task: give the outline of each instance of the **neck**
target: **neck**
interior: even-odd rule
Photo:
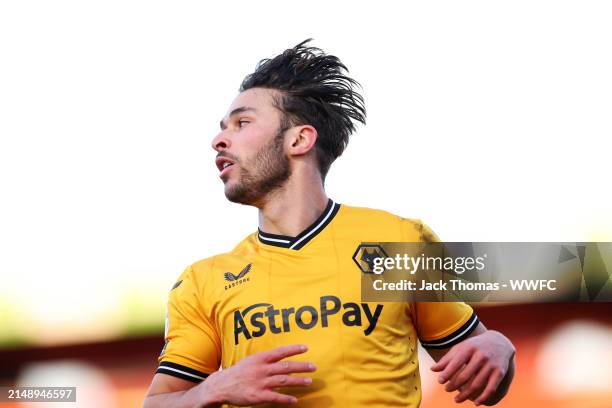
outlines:
[[[258,206],[259,210],[259,229],[267,233],[289,236],[293,237],[297,235],[309,226],[319,217],[326,207],[328,200],[321,181],[319,177],[306,179],[302,178],[302,182],[298,182],[299,177],[291,177],[283,187],[269,194],[264,203]]]

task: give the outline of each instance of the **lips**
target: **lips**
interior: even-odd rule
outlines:
[[[236,163],[232,160],[226,157],[217,157],[215,161],[215,163],[217,167],[220,172],[220,177],[222,177],[228,173],[235,164]]]
[[[235,163],[231,160],[225,157],[217,157],[215,161],[215,163],[219,171],[222,171]]]

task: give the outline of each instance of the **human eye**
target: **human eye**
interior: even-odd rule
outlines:
[[[250,121],[245,119],[240,119],[238,122],[239,128],[241,128],[245,126],[246,124],[250,123]]]

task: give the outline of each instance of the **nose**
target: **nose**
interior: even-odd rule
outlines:
[[[211,146],[215,151],[220,152],[229,148],[231,144],[229,139],[226,135],[225,131],[222,131],[219,133],[213,138]]]

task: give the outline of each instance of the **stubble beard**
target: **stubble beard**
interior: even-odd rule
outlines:
[[[258,151],[253,159],[247,161],[245,166],[240,165],[240,179],[232,185],[226,188],[225,195],[229,201],[246,205],[256,205],[261,202],[265,201],[266,196],[282,188],[291,175],[291,171],[289,160],[283,152],[283,142],[286,129],[280,127],[276,134],[272,140]]]

